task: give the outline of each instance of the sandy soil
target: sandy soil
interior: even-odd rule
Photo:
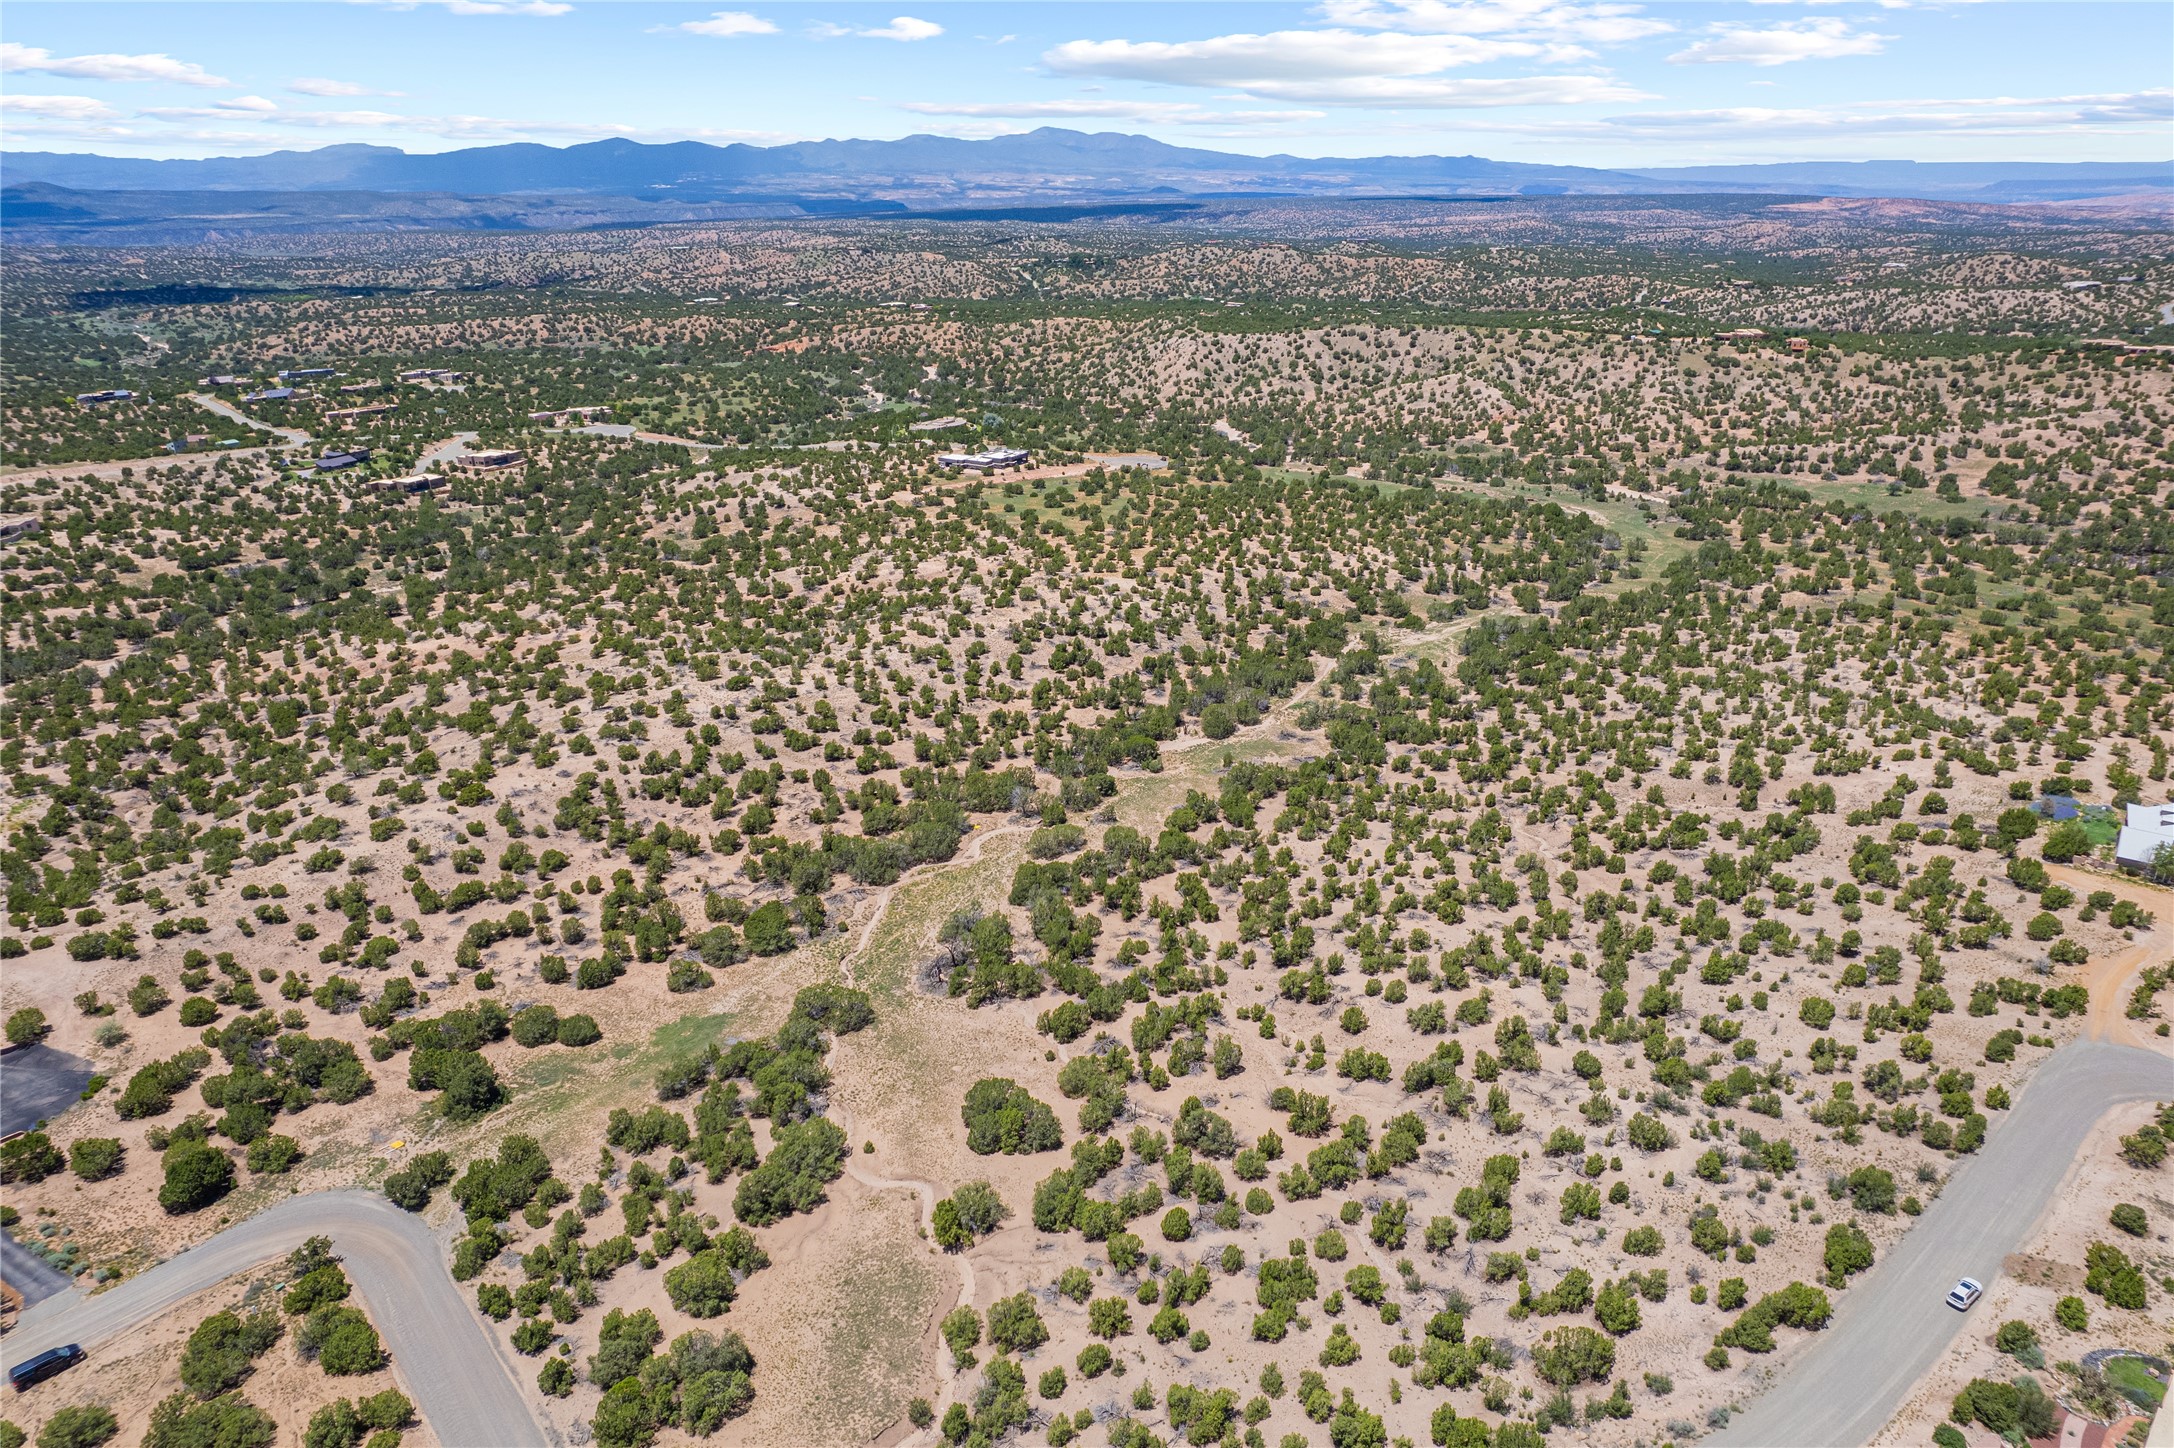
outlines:
[[[2110,1111],[2085,1142],[2054,1203],[2027,1245],[2004,1262],[2002,1273],[1971,1312],[1972,1325],[1871,1447],[1901,1448],[1926,1442],[1934,1425],[1945,1420],[1953,1395],[1974,1377],[2008,1380],[2030,1369],[1992,1346],[1995,1334],[2003,1322],[2020,1319],[2038,1331],[2049,1368],[2034,1374],[2049,1391],[2058,1394],[2065,1379],[2056,1367],[2096,1349],[2118,1347],[2164,1356],[2174,1333],[2174,1317],[2160,1297],[2154,1310],[2125,1312],[2084,1291],[2084,1248],[2094,1240],[2117,1246],[2156,1278],[2174,1270],[2174,1193],[2163,1173],[2142,1173],[2119,1158],[2117,1141],[2156,1114],[2151,1104],[2138,1104]],[[2148,1236],[2139,1240],[2109,1226],[2108,1212],[2123,1201],[2143,1207],[2152,1219]],[[2082,1298],[2088,1308],[2088,1328],[2080,1333],[2067,1332],[2053,1320],[2056,1301],[2071,1294]]]
[[[225,1283],[97,1347],[85,1363],[22,1394],[10,1394],[0,1413],[34,1437],[54,1412],[73,1405],[95,1403],[109,1407],[121,1423],[117,1443],[139,1443],[157,1403],[184,1388],[178,1369],[188,1335],[206,1318],[221,1310],[277,1309],[284,1274],[276,1265]],[[330,1401],[371,1396],[390,1388],[405,1390],[397,1361],[374,1374],[334,1377],[300,1356],[294,1338],[300,1319],[285,1317],[287,1332],[259,1360],[239,1391],[243,1397],[278,1421],[280,1448],[299,1444],[310,1415]],[[402,1433],[402,1448],[438,1448],[437,1440],[419,1418]],[[363,1306],[352,1295],[348,1305]]]

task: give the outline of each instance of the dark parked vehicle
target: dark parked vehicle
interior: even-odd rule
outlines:
[[[68,1344],[47,1350],[13,1366],[8,1373],[10,1383],[17,1393],[28,1390],[31,1386],[72,1366],[86,1357],[84,1351],[78,1344]]]

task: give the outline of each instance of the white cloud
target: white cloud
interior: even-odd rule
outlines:
[[[1408,35],[1333,29],[1226,35],[1186,42],[1070,41],[1045,52],[1043,62],[1057,72],[1186,85],[1260,89],[1266,86],[1340,78],[1429,75],[1450,67],[1537,54],[1538,47],[1522,42],[1488,40],[1452,35]]]
[[[161,82],[211,88],[227,87],[233,83],[205,71],[201,66],[160,53],[134,55],[106,53],[59,57],[44,49],[11,42],[0,42],[0,72],[32,72],[73,78],[120,82]]]
[[[1734,146],[1745,161],[1776,160],[1776,147],[1802,141],[1823,160],[1893,138],[1956,137],[2053,138],[2084,134],[2103,136],[2158,136],[2174,121],[2174,89],[2156,89],[2137,92],[2056,96],[1881,100],[1803,107],[1740,107],[1636,112],[1578,120],[1490,123],[1474,120],[1470,128],[1546,138],[1618,144],[1704,142]],[[1728,157],[1710,154],[1700,159],[1723,161]]]
[[[149,107],[133,113],[138,120],[158,123],[160,128],[143,132],[148,141],[266,147],[281,144],[280,131],[336,132],[376,138],[425,137],[455,143],[531,140],[569,142],[621,137],[647,141],[695,140],[773,144],[806,138],[784,132],[711,128],[674,128],[668,131],[622,124],[536,120],[465,114],[413,115],[374,109],[319,110],[291,108],[261,97],[246,96],[201,107]]]
[[[403,96],[405,92],[374,89],[355,83],[333,79],[304,77],[291,81],[286,88],[290,93],[323,98],[396,97]]]
[[[1186,125],[1249,123],[1269,124],[1320,119],[1325,113],[1315,110],[1282,110],[1210,111],[1194,103],[1109,100],[1055,100],[1024,102],[901,102],[898,109],[922,115],[991,119],[1107,120]]]
[[[0,110],[63,121],[82,122],[112,118],[117,114],[102,102],[88,97],[57,95],[10,95],[0,95]]]
[[[405,125],[410,118],[395,113],[373,110],[309,111],[285,109],[261,97],[246,97],[234,102],[225,102],[209,107],[150,107],[137,112],[138,117],[170,121],[190,120],[255,121],[276,126],[317,129],[338,128],[376,128]]]
[[[861,28],[822,21],[811,27],[812,33],[825,38],[853,37],[883,39],[901,42],[914,42],[934,38],[945,33],[944,27],[934,22],[910,16],[897,16],[884,26]]]
[[[1495,35],[1542,40],[1573,47],[1616,46],[1674,30],[1670,23],[1644,15],[1640,5],[1624,3],[1565,3],[1561,0],[1325,0],[1319,11],[1333,24],[1427,34]]]
[[[1544,56],[1549,48],[1540,42],[1448,34],[1409,34],[1331,29],[1228,35],[1190,42],[1072,41],[1044,53],[1044,64],[1061,73],[1231,90],[1266,99],[1303,104],[1414,108],[1452,108],[1648,99],[1643,92],[1605,75],[1562,75],[1453,79],[1438,74],[1450,68],[1501,59]]]
[[[349,0],[349,3],[376,5],[403,10],[411,10],[425,4],[438,5],[450,14],[464,16],[506,16],[551,17],[569,13],[575,7],[560,0]]]
[[[1800,61],[1881,54],[1891,36],[1853,30],[1847,20],[1839,17],[1820,17],[1763,29],[1727,24],[1711,26],[1711,35],[1668,57],[1674,64],[1734,63],[1768,67]]]
[[[914,42],[938,37],[944,33],[944,27],[934,22],[910,16],[897,16],[886,25],[858,32],[864,37],[886,39],[902,42]]]
[[[1399,109],[1455,109],[1539,105],[1569,105],[1654,99],[1652,95],[1611,77],[1599,75],[1534,75],[1496,78],[1417,78],[1367,77],[1319,82],[1297,82],[1246,87],[1250,92],[1268,98],[1302,103]]]
[[[721,38],[776,33],[778,27],[772,22],[747,12],[735,11],[718,11],[706,20],[689,21],[671,28],[683,32],[715,38]]]

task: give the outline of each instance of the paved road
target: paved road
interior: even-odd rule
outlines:
[[[441,1245],[421,1220],[370,1192],[333,1191],[292,1198],[93,1298],[70,1292],[26,1312],[16,1330],[0,1341],[0,1361],[12,1363],[65,1342],[95,1345],[240,1272],[289,1252],[313,1234],[332,1237],[423,1417],[445,1448],[549,1448],[553,1441],[531,1415],[506,1357],[451,1280]]]
[[[30,1130],[76,1104],[93,1073],[91,1061],[40,1043],[0,1052],[0,1135]]]
[[[1944,1294],[1963,1275],[1991,1285],[2006,1255],[2022,1245],[2073,1164],[2078,1144],[2106,1109],[2120,1102],[2174,1098],[2174,1055],[2104,1042],[2076,1041],[2061,1049],[2032,1077],[1984,1149],[1956,1171],[1940,1196],[1882,1261],[1840,1297],[1833,1320],[1790,1366],[1782,1380],[1706,1443],[1754,1448],[1823,1448],[1867,1443],[1886,1425],[1961,1330],[1989,1327],[1943,1305]]]

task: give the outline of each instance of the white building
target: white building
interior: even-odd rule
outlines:
[[[2129,804],[2125,821],[2116,843],[2116,861],[2122,866],[2141,869],[2151,865],[2160,849],[2174,845],[2174,804],[2151,805]]]
[[[939,467],[977,471],[994,472],[1009,468],[1026,467],[1031,459],[1027,449],[998,447],[975,453],[940,453],[936,460]]]

